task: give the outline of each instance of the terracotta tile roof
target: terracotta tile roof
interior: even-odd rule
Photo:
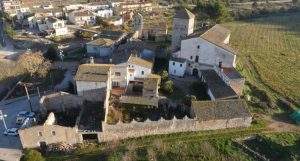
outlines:
[[[201,38],[220,47],[230,52],[235,54],[234,48],[233,50],[230,46],[229,46],[224,43],[224,42],[226,39],[230,34],[230,30],[229,30],[218,24],[217,24],[211,28],[201,35],[200,38]]]
[[[219,43],[223,43],[226,38],[230,35],[230,30],[229,30],[218,24],[217,24],[211,28],[201,35],[201,37],[212,42]]]
[[[139,57],[132,55],[131,55],[128,60],[128,64],[129,63],[135,64],[149,69],[152,69],[153,65],[153,62],[148,61]]]
[[[209,88],[212,94],[215,98],[216,100],[219,99],[223,99],[238,98],[238,96],[231,87],[226,84],[219,76],[214,70],[202,70],[201,72],[203,77]]]
[[[233,99],[231,100],[227,100],[207,101],[192,101],[192,108],[196,117],[197,121],[204,121],[222,119],[242,118],[247,117],[251,117],[251,115],[247,108],[247,105],[245,101],[241,99]]]
[[[180,9],[176,10],[174,17],[174,18],[187,19],[195,18],[195,15],[185,8],[184,9]]]
[[[75,79],[76,81],[80,81],[97,82],[102,82],[107,81],[108,77],[108,73],[112,64],[84,64],[80,65],[76,74]]]
[[[120,102],[126,104],[132,104],[149,106],[153,106],[157,107],[158,105],[158,98],[153,97],[153,98],[146,97],[134,96],[121,96],[120,98]]]

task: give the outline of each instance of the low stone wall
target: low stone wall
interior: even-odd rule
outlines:
[[[185,117],[186,118],[180,119],[174,118],[171,120],[160,119],[159,121],[152,121],[148,120],[143,122],[132,121],[131,123],[124,123],[120,122],[115,125],[110,125],[104,122],[102,124],[103,132],[100,133],[100,142],[104,142],[128,138],[144,136],[149,135],[164,134],[193,131],[212,130],[230,128],[244,127],[248,127],[251,125],[252,117],[242,118],[225,119],[219,120],[212,120],[199,122],[197,119],[193,119]]]

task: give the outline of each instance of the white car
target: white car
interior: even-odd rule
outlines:
[[[35,118],[35,113],[34,112],[24,111],[20,111],[17,115],[16,120],[16,124],[23,124],[24,120],[27,118]]]
[[[9,136],[7,135],[12,136],[18,136],[19,135],[18,132],[18,128],[9,128],[11,129],[6,129],[3,134],[6,136]]]

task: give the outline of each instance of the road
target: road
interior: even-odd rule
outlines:
[[[9,136],[5,136],[2,134],[5,129],[3,124],[1,120],[0,122],[0,160],[14,161],[18,161],[20,158],[22,154],[21,148],[21,144],[19,138],[20,137]],[[15,99],[12,103],[11,100],[2,102],[0,104],[0,108],[4,114],[8,116],[5,119],[8,128],[18,127],[15,123],[15,119],[18,112],[21,111],[25,110],[29,111],[30,109],[28,102],[25,96],[21,99]],[[36,97],[32,97],[32,103],[35,108],[38,107],[38,97],[34,96]]]

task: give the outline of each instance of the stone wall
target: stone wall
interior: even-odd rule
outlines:
[[[160,119],[159,121],[152,121],[148,120],[144,122],[139,122],[133,121],[130,123],[124,123],[120,122],[115,125],[110,125],[104,122],[102,124],[103,132],[100,133],[100,142],[103,142],[128,138],[144,136],[148,135],[165,134],[180,132],[211,130],[241,127],[248,127],[251,125],[252,117],[242,118],[223,119],[217,120],[213,120],[198,122],[197,119],[191,119],[186,117],[182,119],[177,119],[175,118],[171,120]]]
[[[48,111],[63,111],[68,108],[72,108],[81,106],[83,104],[83,100],[84,100],[82,97],[64,92],[58,92],[56,93],[55,93],[43,96],[40,100],[40,110],[42,113],[46,113]]]
[[[77,129],[72,127],[67,127],[56,125],[39,125],[41,126],[36,126],[29,128],[19,130],[19,134],[20,138],[23,148],[32,148],[40,146],[40,142],[44,142],[47,144],[62,142],[64,142],[69,144],[73,144],[82,142],[82,140],[81,136],[77,133]]]

